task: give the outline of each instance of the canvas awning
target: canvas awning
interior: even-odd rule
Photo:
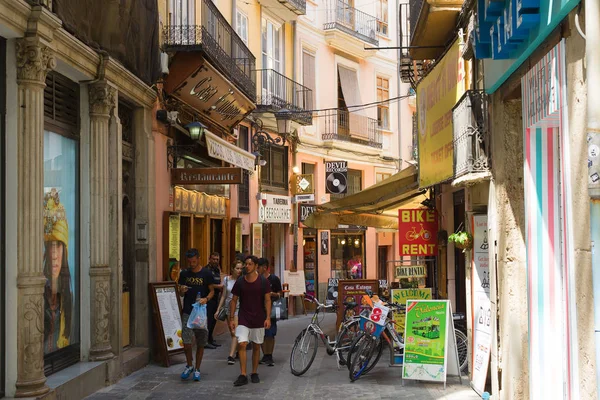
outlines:
[[[398,210],[410,208],[424,208],[420,203],[426,199],[424,190],[418,188],[418,174],[415,166],[411,166],[388,178],[358,193],[317,206],[317,211],[311,215],[303,222],[307,227],[321,229],[337,229],[339,225],[357,225],[388,229],[398,229]]]

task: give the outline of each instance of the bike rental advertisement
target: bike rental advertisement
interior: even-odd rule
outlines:
[[[400,209],[398,223],[400,256],[433,256],[437,255],[437,237],[438,225],[437,214],[435,210],[423,209]]]

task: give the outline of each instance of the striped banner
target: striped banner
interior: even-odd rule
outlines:
[[[568,144],[568,124],[566,120],[566,104],[564,62],[564,39],[522,78],[525,167],[525,228],[527,260],[529,325],[530,399],[554,398],[571,399],[577,391],[573,375],[577,368],[572,349],[577,347],[572,334],[573,321],[571,298],[571,254],[569,229],[568,188],[568,176],[565,172],[569,167],[564,149]]]

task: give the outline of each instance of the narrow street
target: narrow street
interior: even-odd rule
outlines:
[[[249,384],[242,387],[234,387],[233,382],[239,374],[239,364],[230,366],[226,364],[228,337],[224,335],[218,336],[218,342],[224,345],[216,350],[206,350],[201,370],[202,374],[202,382],[181,381],[180,374],[184,365],[184,355],[179,355],[173,358],[173,364],[169,369],[155,364],[146,367],[115,384],[87,397],[91,400],[142,399],[182,399],[207,398],[234,399],[240,398],[255,399],[277,398],[290,399],[402,399],[427,400],[432,399],[465,400],[479,398],[469,386],[465,376],[461,385],[457,377],[450,377],[445,391],[442,384],[407,381],[403,385],[401,381],[401,368],[388,368],[383,356],[379,364],[367,375],[354,383],[350,383],[347,368],[337,369],[334,357],[327,356],[323,346],[319,346],[319,351],[310,370],[303,377],[296,377],[291,374],[289,366],[289,358],[294,338],[310,321],[310,317],[303,316],[286,321],[280,322],[275,353],[275,367],[259,366],[260,384]],[[322,325],[326,330],[332,330],[335,322],[335,315],[329,314]]]

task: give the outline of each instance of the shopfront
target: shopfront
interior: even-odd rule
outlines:
[[[325,255],[329,254],[329,232],[321,232],[322,239],[319,246],[318,230],[314,229],[308,228],[302,223],[316,210],[316,204],[300,203],[298,206],[298,220],[299,224],[302,229],[302,258],[306,287],[306,294],[313,296],[318,296],[318,250],[321,249],[321,255]]]
[[[365,227],[348,227],[348,229],[337,229],[331,231],[331,278],[346,279],[364,279],[366,274],[365,245]]]
[[[268,259],[272,267],[272,272],[281,277],[283,276],[283,271],[290,268],[286,264],[286,244],[290,235],[290,225],[292,222],[292,204],[290,196],[285,196],[261,193],[258,208],[258,223],[262,225],[262,256]]]

